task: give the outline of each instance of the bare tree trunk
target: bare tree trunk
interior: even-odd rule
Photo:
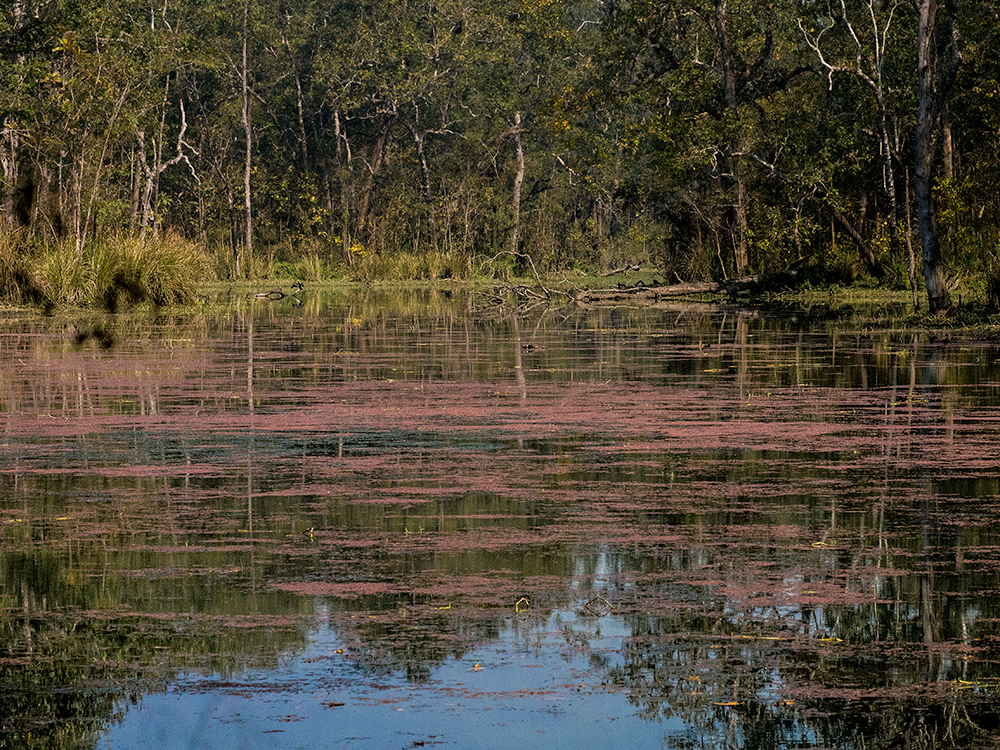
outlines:
[[[225,181],[230,229],[230,240],[234,264],[234,275],[237,279],[241,277],[241,268],[239,252],[239,244],[237,236],[236,219],[236,212],[235,201],[231,182],[227,174]]]
[[[519,253],[520,211],[521,192],[525,171],[525,164],[521,136],[521,114],[516,111],[513,131],[515,142],[518,168],[515,177],[512,199],[513,217],[513,227],[511,241],[511,249],[514,254]]]
[[[368,209],[376,178],[381,170],[386,151],[390,127],[396,113],[392,112],[383,112],[377,136],[370,152],[370,157],[367,162],[368,172],[365,184],[361,191],[355,218],[355,229],[353,233],[353,238],[361,238],[366,227],[368,216]]]
[[[83,183],[84,159],[81,155],[73,158],[71,170],[72,186],[71,208],[72,212],[72,225],[76,250],[82,257],[84,241],[83,236],[84,227],[83,218]],[[80,141],[82,145],[81,151],[87,145],[89,133],[89,126],[85,126]]]
[[[871,275],[879,279],[883,278],[885,274],[884,269],[871,248],[860,233],[853,225],[848,218],[827,200],[826,205],[832,216],[848,234],[854,242]]]
[[[947,180],[952,181],[955,179],[954,148],[951,124],[949,113],[949,109],[946,102],[943,110],[941,118],[942,158],[942,167],[943,175]]]
[[[905,192],[906,199],[905,203],[906,207],[907,226],[906,231],[906,243],[908,254],[908,273],[911,289],[912,304],[915,311],[919,309],[918,286],[918,282],[916,270],[916,263],[912,240],[912,235],[910,199],[909,172],[907,169],[906,173]]]
[[[167,161],[163,161],[163,132],[165,128],[166,95],[163,104],[164,111],[161,117],[160,129],[154,149],[154,166],[150,167],[147,161],[145,143],[145,132],[141,129],[137,131],[138,148],[140,167],[144,177],[144,183],[140,199],[141,211],[140,238],[144,239],[148,228],[152,225],[154,238],[158,235],[159,220],[156,213],[159,178],[166,169],[182,161],[186,161],[194,174],[194,170],[184,152],[184,139],[187,128],[185,107],[182,100],[180,104],[181,121],[175,155]]]
[[[902,244],[899,232],[898,205],[894,172],[893,167],[891,146],[887,126],[884,102],[880,98],[879,106],[880,112],[880,131],[884,187],[889,199],[889,214],[888,218],[891,254],[894,259],[900,257],[902,250]]]
[[[300,147],[302,163],[302,172],[308,172],[308,154],[304,112],[304,102],[300,75],[297,68],[291,47],[286,34],[282,30],[282,41],[288,54],[289,63],[292,67],[293,71],[293,77],[296,89],[297,116],[298,118]]]
[[[430,177],[430,172],[424,148],[424,139],[427,133],[420,133],[417,129],[417,123],[404,116],[403,121],[414,140],[421,169],[421,175],[422,189],[427,208],[428,243],[432,249],[436,249],[437,239],[434,223],[432,200],[432,191]]]
[[[733,207],[735,218],[735,232],[733,238],[736,272],[738,276],[743,274],[748,264],[747,235],[747,198],[746,183],[741,154],[742,149],[739,136],[735,134],[730,143],[730,153],[727,157],[734,192]],[[715,10],[716,32],[722,58],[725,106],[735,122],[738,113],[738,104],[736,74],[727,27],[727,13],[725,0],[715,0]]]
[[[940,75],[936,72],[935,35],[938,0],[917,0],[916,6],[918,14],[917,61],[918,85],[918,106],[915,143],[915,194],[917,219],[921,242],[925,284],[931,313],[948,309],[952,303],[945,281],[932,191],[933,183],[933,165],[942,114],[949,92],[961,61],[960,40],[955,26],[951,4],[947,6],[951,29],[951,58],[947,71]]]
[[[3,126],[3,146],[0,162],[6,187],[3,198],[3,215],[0,219],[0,226],[8,227],[15,223],[15,195],[20,178],[19,162],[20,148],[20,141],[18,132],[4,121]]]
[[[2,130],[2,143],[0,161],[6,186],[3,197],[3,211],[0,217],[0,227],[9,226],[15,221],[15,197],[21,177],[19,166],[21,151],[20,135],[12,123],[5,118],[0,123]],[[24,25],[29,13],[27,0],[14,0],[11,7],[12,32],[15,37]],[[25,56],[19,52],[14,56],[14,63],[18,66],[24,62]]]
[[[144,131],[140,128],[137,132],[137,145],[132,149],[131,160],[131,188],[128,232],[131,236],[135,232],[139,219],[140,206],[143,171],[139,164],[145,164]]]
[[[746,183],[742,158],[737,155],[732,158],[731,166],[734,182],[734,208],[736,224],[736,230],[734,238],[735,262],[738,276],[743,276],[749,264],[747,241],[747,196]],[[731,147],[734,154],[742,148],[738,138],[733,141]]]
[[[138,159],[142,177],[137,178],[137,182],[142,184],[141,191],[137,183],[135,190],[137,197],[137,211],[140,215],[139,222],[139,230],[140,240],[144,240],[149,221],[150,208],[149,203],[151,188],[151,171],[148,166],[146,148],[145,130],[141,128],[136,131]]]
[[[249,264],[253,252],[252,243],[253,232],[251,188],[252,150],[252,138],[250,114],[250,98],[248,76],[248,45],[250,0],[245,0],[244,6],[242,30],[242,64],[241,77],[242,99],[242,122],[244,127],[246,148],[245,153],[244,184],[244,197],[245,227],[244,244]],[[239,276],[239,263],[237,262],[237,276]]]
[[[346,128],[342,128],[339,110],[334,110],[334,116],[337,168],[340,188],[341,212],[342,225],[341,230],[342,252],[346,263],[350,265],[352,258],[350,250],[351,239],[349,190],[348,186],[353,170],[352,156]]]
[[[425,200],[429,203],[431,200],[431,192],[430,173],[424,148],[424,135],[418,132],[415,124],[411,122],[408,118],[404,118],[404,122],[410,131],[415,143],[421,170],[421,182]]]

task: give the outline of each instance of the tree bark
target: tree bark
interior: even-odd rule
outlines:
[[[916,262],[912,239],[912,232],[910,202],[909,172],[907,169],[905,183],[906,231],[906,244],[908,256],[908,275],[910,283],[912,302],[914,310],[919,310],[918,283],[916,268]]]
[[[521,137],[521,114],[516,111],[513,132],[516,147],[517,163],[517,171],[515,177],[512,199],[513,219],[513,226],[511,240],[511,251],[515,254],[519,252],[520,212],[521,191],[525,172],[525,163]]]
[[[191,166],[184,152],[184,139],[187,128],[186,114],[183,99],[180,104],[181,123],[177,142],[176,153],[171,159],[163,162],[163,140],[167,99],[165,92],[160,128],[154,148],[154,166],[150,167],[147,161],[145,142],[145,131],[141,129],[137,130],[139,165],[143,175],[143,186],[140,199],[141,214],[140,227],[140,239],[144,239],[148,228],[152,225],[153,237],[158,236],[159,219],[155,212],[158,201],[158,189],[160,177],[165,170],[184,160]]]
[[[20,153],[20,141],[18,131],[4,122],[3,127],[3,144],[0,162],[6,187],[3,198],[3,213],[0,227],[8,228],[21,221],[16,218],[15,199],[21,179],[19,167]]]
[[[881,149],[883,157],[883,173],[884,187],[889,199],[889,209],[888,226],[890,237],[891,255],[895,258],[901,257],[902,245],[899,229],[899,218],[897,192],[893,167],[892,151],[886,119],[885,105],[880,96],[879,107],[880,111]]]
[[[393,110],[382,113],[376,137],[371,149],[369,159],[367,160],[368,174],[360,195],[355,217],[355,228],[352,237],[356,239],[362,237],[368,221],[368,210],[376,179],[384,163],[388,142],[388,137],[391,125],[396,116],[396,112]]]
[[[937,70],[936,35],[938,0],[917,0],[918,24],[917,46],[918,108],[914,150],[915,156],[915,194],[917,221],[921,244],[925,285],[931,314],[951,307],[950,295],[945,282],[933,195],[933,167],[942,114],[952,84],[961,61],[960,41],[955,26],[952,5],[947,6],[951,30],[951,58],[947,70],[940,74]]]
[[[234,267],[234,277],[238,280],[241,276],[241,269],[239,251],[239,244],[237,234],[236,207],[231,180],[230,181],[228,173],[225,177],[226,195],[227,199],[229,223],[229,231]]]
[[[884,277],[885,271],[870,246],[846,216],[828,201],[825,201],[826,206],[835,220],[848,234],[854,242],[862,259],[873,277],[880,279]]]
[[[245,136],[244,195],[245,228],[244,241],[245,250],[248,263],[252,257],[252,239],[253,233],[251,187],[252,155],[252,135],[250,115],[250,97],[248,75],[248,46],[250,1],[245,0],[244,6],[242,30],[242,64],[241,77],[242,99],[242,120]],[[239,277],[239,264],[237,260],[236,272]]]
[[[336,148],[337,171],[340,189],[341,213],[341,251],[346,264],[351,265],[352,257],[350,250],[351,238],[351,226],[349,193],[348,184],[353,172],[352,156],[346,128],[342,128],[339,110],[334,110],[334,121],[335,129],[334,136]]]
[[[291,47],[286,34],[281,32],[282,41],[288,54],[288,60],[293,72],[292,76],[296,89],[296,99],[299,134],[299,141],[300,155],[302,162],[302,173],[309,172],[308,153],[308,143],[305,126],[304,105],[304,100],[300,73]]]
[[[0,227],[8,227],[20,221],[16,216],[15,198],[21,179],[19,164],[21,157],[21,143],[20,134],[12,122],[5,118],[0,123],[2,135],[2,154],[0,158],[6,188],[3,198],[3,211],[0,217]],[[11,17],[12,23],[11,32],[14,37],[21,32],[29,13],[28,0],[14,0],[11,6]],[[14,63],[18,66],[24,63],[25,55],[19,52],[14,57]]]
[[[421,183],[423,195],[427,208],[428,243],[431,249],[437,249],[437,239],[433,212],[431,178],[424,145],[424,140],[427,133],[420,133],[417,129],[418,122],[404,116],[403,121],[410,132],[415,144],[421,172]]]
[[[733,241],[736,271],[738,275],[744,273],[748,265],[747,234],[747,191],[741,153],[743,148],[737,131],[731,139],[730,152],[726,159],[733,184],[733,206],[735,225]],[[727,13],[725,0],[715,0],[715,12],[716,32],[722,59],[725,108],[732,118],[732,125],[736,129],[738,112],[737,77],[727,26]]]
[[[952,130],[948,107],[946,103],[941,116],[942,163],[942,169],[944,178],[951,181],[955,180],[955,154]]]

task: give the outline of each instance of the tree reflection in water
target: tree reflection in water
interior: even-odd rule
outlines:
[[[378,713],[383,695],[425,712],[444,737],[491,739],[490,710],[568,745],[612,704],[624,733],[657,733],[669,747],[983,747],[996,745],[999,512],[997,351],[979,342],[940,342],[922,334],[872,333],[849,316],[775,315],[701,307],[577,311],[516,321],[474,309],[463,295],[428,299],[415,293],[391,298],[309,298],[299,307],[247,302],[232,315],[92,321],[114,336],[114,348],[82,344],[47,319],[10,320],[0,330],[0,523],[0,696],[3,745],[85,747],[125,741],[112,724],[149,716],[156,695],[277,701],[297,695],[298,724],[324,736],[332,726],[416,737],[418,717]],[[293,731],[265,712],[266,731]]]

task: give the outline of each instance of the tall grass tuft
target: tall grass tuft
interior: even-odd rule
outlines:
[[[11,240],[9,234],[0,238],[0,293],[5,301],[14,304],[36,303],[49,308],[64,306],[102,307],[113,311],[125,306],[147,304],[162,306],[192,301],[209,268],[208,258],[198,246],[172,234],[166,234],[154,239],[142,239],[125,235],[104,238],[81,253],[73,243],[39,246]]]
[[[73,243],[65,243],[60,245],[45,246],[39,254],[36,264],[40,287],[44,290],[48,307],[70,306],[85,306],[90,304],[92,286],[90,263],[75,247]]]
[[[272,248],[261,252],[258,248],[252,255],[247,253],[245,247],[241,246],[237,249],[238,257],[238,264],[231,245],[227,243],[215,243],[209,253],[209,267],[215,278],[220,279],[264,279],[271,278],[274,274],[276,262]]]
[[[468,257],[463,253],[456,251],[432,251],[424,253],[396,252],[383,251],[375,253],[364,253],[350,266],[350,275],[355,279],[367,281],[379,280],[386,281],[435,281],[449,279],[465,279],[471,275],[471,265]]]
[[[333,275],[327,263],[319,253],[315,252],[308,252],[302,256],[297,265],[297,269],[299,273],[305,280],[318,282]]]
[[[36,254],[35,249],[30,242],[26,233],[20,230],[15,230],[10,232],[0,232],[0,304],[20,305],[25,304],[36,304],[47,305],[47,296],[40,284],[33,261]]]
[[[995,250],[985,253],[984,271],[982,275],[982,280],[985,306],[992,312],[1000,312],[1000,252]]]
[[[205,253],[196,245],[174,234],[166,234],[154,239],[141,239],[124,235],[109,240],[95,248],[93,255],[91,286],[89,303],[114,310],[121,304],[132,305],[147,303],[158,306],[189,303],[193,300],[199,286],[204,280],[209,263]]]

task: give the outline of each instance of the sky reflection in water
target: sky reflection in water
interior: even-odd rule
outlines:
[[[476,310],[457,296],[353,300],[313,297],[303,308],[263,303],[228,315],[141,322],[118,319],[76,323],[111,328],[116,345],[104,351],[52,319],[9,321],[0,332],[0,489],[3,493],[2,737],[29,747],[281,747],[542,746],[790,747],[995,746],[1000,573],[997,349],[984,343],[859,330],[848,317],[766,316],[703,307],[549,312],[515,320]]]

